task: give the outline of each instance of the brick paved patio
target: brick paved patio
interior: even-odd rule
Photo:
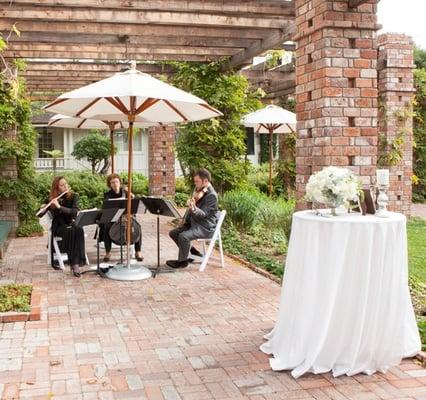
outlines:
[[[426,399],[426,371],[410,359],[387,374],[334,378],[330,374],[305,376],[295,381],[288,373],[271,372],[266,356],[258,350],[263,335],[273,327],[281,286],[228,259],[224,271],[217,261],[210,264],[204,273],[199,273],[196,266],[142,282],[120,282],[103,279],[93,274],[86,274],[80,280],[46,266],[46,238],[14,239],[9,247],[5,262],[0,268],[0,279],[31,282],[42,289],[42,321],[0,325],[0,393],[3,399],[82,399],[86,400],[133,399],[199,400],[210,399],[354,399]],[[144,233],[143,251],[148,265],[156,265],[155,219],[144,215],[142,224]],[[167,237],[168,218],[162,221],[162,259],[174,258],[177,253],[174,243]],[[88,239],[89,259],[95,260],[94,240]]]

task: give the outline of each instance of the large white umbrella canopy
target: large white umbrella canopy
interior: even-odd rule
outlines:
[[[274,133],[288,133],[295,132],[297,120],[296,119],[296,114],[292,112],[275,105],[268,105],[262,109],[255,111],[244,116],[241,121],[244,126],[253,128],[256,133],[263,134],[269,134],[269,195],[272,195],[272,138]]]
[[[129,147],[128,170],[128,192],[131,193],[132,185],[132,160],[133,126],[135,122],[144,122],[148,121],[166,123],[182,123],[206,119],[222,115],[221,112],[212,107],[205,101],[195,96],[136,70],[136,62],[132,61],[130,70],[116,74],[110,77],[97,82],[63,94],[43,108],[53,112],[80,118],[110,121],[129,121],[128,136]],[[130,268],[129,259],[129,249],[131,233],[131,199],[128,195],[127,204],[127,267]]]
[[[110,129],[111,155],[111,172],[115,173],[114,154],[114,131],[117,129],[128,129],[129,125],[128,121],[108,121],[102,120],[84,119],[76,117],[71,117],[60,114],[56,114],[49,119],[48,126],[76,129]],[[140,128],[147,128],[161,124],[154,122],[135,122],[133,127]]]

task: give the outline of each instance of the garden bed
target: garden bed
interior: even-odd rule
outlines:
[[[17,322],[36,321],[40,320],[40,293],[30,285],[14,284],[9,284],[7,285],[0,286],[0,322],[6,323],[7,322]]]

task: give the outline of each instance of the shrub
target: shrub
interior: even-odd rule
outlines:
[[[72,190],[79,195],[80,202],[80,209],[85,209],[97,207],[101,207],[103,202],[103,193],[108,190],[105,176],[93,175],[89,172],[85,171],[73,171],[71,172],[64,172],[64,176],[69,184]],[[37,174],[35,182],[35,192],[40,204],[44,203],[48,197],[50,191],[51,183],[53,179],[53,174],[49,172]],[[148,194],[148,179],[142,174],[136,173],[132,175],[132,192],[137,196]],[[127,182],[127,174],[120,174],[123,182]]]
[[[262,202],[263,196],[258,190],[236,189],[238,190],[229,191],[224,194],[221,201],[222,207],[227,210],[227,217],[235,226],[240,232],[249,232],[255,224],[257,220],[259,209],[259,204]]]

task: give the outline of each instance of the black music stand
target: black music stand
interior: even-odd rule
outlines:
[[[142,202],[150,213],[157,215],[157,268],[152,270],[154,279],[159,272],[160,274],[160,237],[159,228],[160,222],[159,215],[166,216],[177,218],[182,218],[174,203],[171,200],[159,197],[146,196],[142,196],[141,199]],[[175,272],[175,270],[170,268],[162,271],[163,272]]]
[[[102,224],[117,222],[121,217],[125,209],[115,208],[108,208],[101,210],[89,210],[81,212],[78,215],[75,224],[78,226],[83,226],[95,224],[99,225]],[[100,266],[99,241],[101,235],[97,234],[97,240],[96,244],[97,252],[97,266],[96,270],[91,269],[82,272],[82,274],[90,272],[96,272],[103,276],[101,272]],[[80,214],[82,216],[79,221]]]

